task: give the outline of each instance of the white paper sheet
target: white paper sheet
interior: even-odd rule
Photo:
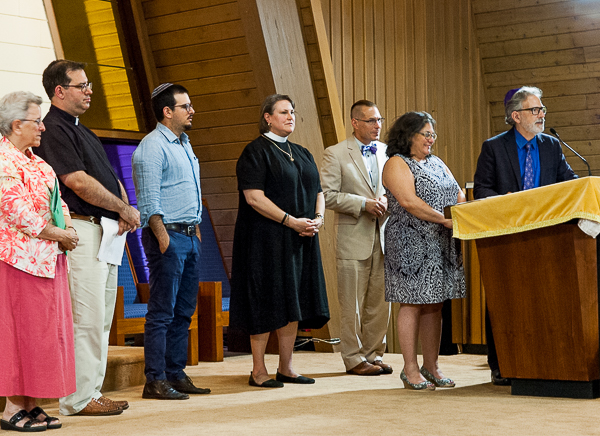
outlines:
[[[579,219],[578,224],[579,227],[583,232],[592,237],[595,238],[600,234],[600,223],[585,219]]]
[[[117,235],[119,228],[118,221],[104,217],[101,217],[101,225],[103,232],[99,251],[97,257],[99,261],[101,261],[120,266],[122,261],[123,252],[125,245],[127,232],[125,232],[120,236]]]

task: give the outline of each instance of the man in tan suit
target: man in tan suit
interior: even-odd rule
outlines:
[[[381,231],[387,215],[387,202],[381,180],[381,176],[386,157],[386,145],[378,141],[383,120],[375,104],[366,100],[359,100],[351,107],[351,121],[353,128],[353,136],[325,150],[321,174],[322,184],[327,208],[334,210],[337,230],[337,255],[338,296],[341,313],[341,354],[348,374],[375,375],[394,372],[392,367],[381,360],[386,346],[386,336],[391,306],[384,300],[384,268]]]

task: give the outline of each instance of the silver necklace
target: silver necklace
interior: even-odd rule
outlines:
[[[280,151],[289,156],[291,162],[292,161],[293,163],[294,159],[292,155],[291,147],[288,140],[287,142],[289,150],[289,152],[286,151],[280,148],[275,141],[272,140],[263,134],[262,136],[278,148]]]

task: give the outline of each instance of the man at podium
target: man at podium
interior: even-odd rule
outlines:
[[[504,99],[506,124],[511,125],[511,129],[485,141],[482,146],[474,178],[474,198],[479,199],[533,188],[578,178],[564,158],[559,141],[551,136],[544,134],[546,107],[541,103],[542,92],[539,88],[526,86],[509,91]],[[501,376],[488,312],[486,309],[486,339],[488,347],[488,361],[491,371],[492,383],[496,385],[510,385],[510,380]]]

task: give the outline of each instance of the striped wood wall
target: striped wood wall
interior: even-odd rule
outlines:
[[[349,110],[354,101],[365,98],[377,103],[385,119],[384,132],[397,117],[408,111],[423,110],[431,113],[437,122],[438,140],[433,151],[446,162],[461,185],[471,180],[482,141],[490,135],[488,109],[485,99],[478,52],[473,24],[470,0],[321,0],[341,106],[346,122],[346,133],[350,135]]]
[[[543,102],[548,108],[546,134],[552,126],[559,132],[561,138],[587,158],[595,176],[600,174],[600,1],[594,0],[472,0],[474,14],[488,99],[491,106],[493,134],[500,133],[508,128],[504,123],[503,98],[507,90],[524,85],[539,86],[544,94]],[[584,164],[568,150],[564,152],[569,162],[580,176],[587,175]]]
[[[152,0],[142,2],[143,14],[159,82],[175,82],[183,85],[188,89],[196,111],[190,136],[194,151],[200,161],[203,197],[207,199],[220,243],[227,263],[230,268],[234,225],[237,213],[238,195],[235,173],[236,162],[244,146],[257,136],[258,113],[261,100],[252,69],[249,52],[237,0],[190,0],[184,1]]]

